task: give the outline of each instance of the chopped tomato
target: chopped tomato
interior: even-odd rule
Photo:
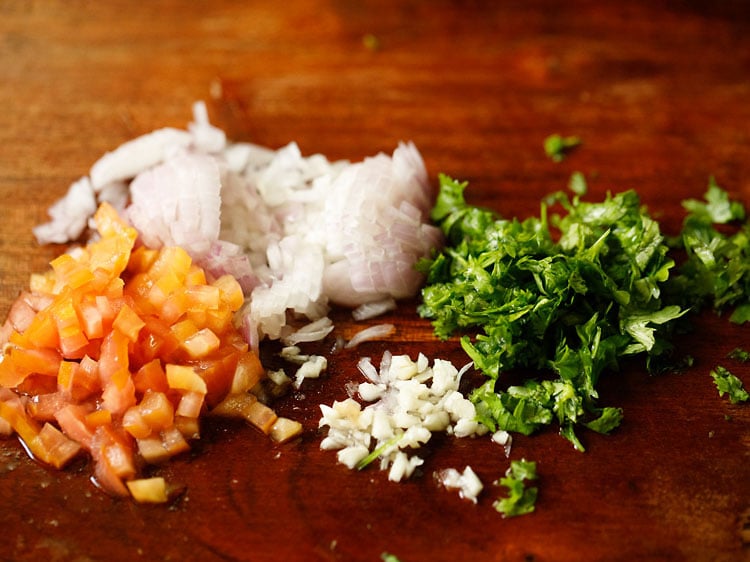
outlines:
[[[65,393],[61,392],[54,392],[52,393],[39,394],[31,397],[28,402],[26,408],[29,414],[33,416],[36,420],[45,421],[53,421],[55,418],[55,413],[70,402]]]
[[[150,390],[161,392],[166,392],[169,387],[164,369],[159,359],[153,359],[139,368],[133,375],[136,392],[143,394]]]
[[[73,401],[81,402],[85,400],[101,389],[101,383],[98,368],[98,363],[86,354],[79,362],[64,360],[60,362],[60,366],[57,377],[57,385],[59,390],[68,394]]]
[[[94,482],[113,495],[163,499],[163,481],[138,478],[138,465],[163,461],[189,449],[189,440],[200,436],[200,416],[215,407],[217,414],[240,416],[267,433],[278,434],[277,415],[249,392],[266,375],[258,359],[234,324],[234,316],[245,300],[239,283],[229,275],[213,279],[178,246],[158,249],[136,246],[137,232],[119,217],[111,205],[103,203],[94,217],[100,236],[97,240],[54,259],[48,272],[32,275],[29,287],[12,306],[10,316],[0,331],[0,433],[16,432],[32,456],[55,467],[62,467],[81,450],[88,451],[94,462]]]
[[[133,448],[126,438],[111,427],[105,426],[99,426],[94,433],[91,445],[91,454],[95,462],[94,473],[94,480],[96,484],[113,495],[128,496],[128,491],[123,481],[134,478],[136,473],[133,455]]]
[[[185,365],[167,364],[166,369],[167,382],[170,388],[180,391],[196,392],[205,395],[207,391],[206,381],[199,374],[195,369],[190,366]]]
[[[81,445],[68,437],[50,423],[45,423],[39,433],[38,438],[41,447],[45,452],[42,460],[55,467],[60,468],[69,462],[69,460],[76,456],[81,449]]]
[[[134,342],[138,339],[138,335],[140,331],[146,324],[131,307],[125,303],[120,309],[113,323],[113,328],[126,336],[129,340]]]
[[[29,375],[38,374],[50,376],[56,376],[62,358],[60,352],[54,349],[44,348],[27,348],[10,345],[4,350],[4,357],[0,364],[0,385],[10,388],[18,387]]]
[[[8,315],[8,322],[12,325],[13,329],[20,331],[24,331],[28,329],[36,316],[36,312],[29,302],[24,298],[18,298],[12,305]]]
[[[163,477],[152,477],[133,480],[127,482],[127,487],[134,498],[138,501],[144,503],[163,503],[168,500],[168,496],[166,482]]]
[[[177,408],[175,414],[184,418],[198,418],[203,408],[205,401],[205,393],[186,391],[181,397]]]
[[[87,417],[93,409],[93,406],[89,405],[71,403],[63,407],[55,413],[55,419],[64,433],[72,439],[80,444],[86,449],[90,451],[94,435],[94,428],[88,424]]]
[[[173,425],[175,409],[173,405],[164,393],[161,392],[147,391],[138,406],[143,419],[153,431],[159,431],[167,429]]]

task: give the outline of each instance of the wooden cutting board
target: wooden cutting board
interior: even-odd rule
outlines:
[[[291,0],[273,3],[223,0],[132,2],[0,0],[0,315],[4,318],[14,297],[62,248],[36,246],[30,228],[46,219],[46,208],[104,152],[135,136],[163,126],[186,126],[193,100],[206,99],[211,117],[231,138],[277,148],[295,140],[303,152],[353,160],[394,148],[398,140],[413,140],[422,152],[433,182],[440,171],[470,182],[468,198],[510,217],[536,214],[541,196],[565,186],[573,170],[587,174],[592,198],[634,187],[667,231],[676,232],[682,219],[681,199],[702,196],[711,175],[734,196],[750,205],[750,11],[742,1],[524,2]],[[750,409],[720,399],[708,372],[737,346],[750,347],[748,329],[706,313],[678,345],[697,359],[685,373],[649,376],[639,362],[604,377],[600,402],[624,407],[625,423],[609,437],[585,433],[586,453],[577,452],[553,430],[515,439],[510,457],[537,460],[539,495],[534,514],[505,520],[491,506],[502,491],[491,484],[509,467],[502,449],[487,439],[435,438],[427,449],[421,476],[395,485],[377,470],[349,471],[319,447],[318,406],[346,396],[345,384],[358,378],[355,364],[362,354],[378,360],[384,351],[467,361],[455,340],[440,342],[415,312],[416,299],[385,318],[398,326],[392,338],[329,356],[329,374],[281,400],[276,409],[304,423],[303,438],[279,447],[244,424],[208,421],[193,452],[158,470],[188,491],[172,506],[144,506],[106,496],[89,482],[90,466],[84,458],[61,472],[31,462],[15,439],[0,442],[0,560],[314,560],[377,561],[385,551],[405,562],[454,560],[539,561],[732,561],[750,559]],[[471,465],[487,486],[475,506],[435,484],[434,470]],[[584,144],[560,164],[545,158],[541,143],[551,133],[579,135]],[[343,310],[335,314],[337,333],[348,337],[358,327]],[[750,371],[740,365],[735,372],[750,386]]]

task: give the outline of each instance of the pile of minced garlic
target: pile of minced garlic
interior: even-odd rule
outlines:
[[[321,449],[337,451],[338,461],[350,468],[362,468],[378,459],[381,470],[388,470],[388,479],[397,482],[409,477],[424,460],[415,454],[416,449],[428,442],[433,432],[446,432],[457,437],[485,435],[489,429],[477,421],[475,405],[459,391],[460,378],[472,365],[467,365],[459,371],[450,361],[435,359],[430,367],[428,357],[420,353],[416,361],[405,355],[393,355],[386,350],[378,370],[367,356],[359,361],[358,368],[367,380],[349,385],[349,399],[320,406],[322,414],[319,427],[328,426],[328,433],[321,443]],[[474,483],[462,491],[462,496],[473,500],[482,488]],[[443,485],[450,488],[463,488],[447,478]],[[507,432],[502,432],[505,436],[492,437],[498,442],[507,443]],[[356,400],[357,395],[367,406]]]

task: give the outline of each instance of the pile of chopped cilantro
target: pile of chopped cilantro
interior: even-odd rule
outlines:
[[[467,184],[441,174],[439,195],[431,216],[447,237],[444,249],[418,266],[428,276],[418,313],[431,321],[436,334],[443,339],[459,333],[462,347],[488,379],[471,393],[480,421],[491,428],[528,434],[556,422],[561,432],[579,450],[585,449],[575,431],[582,426],[605,434],[620,425],[622,409],[598,406],[597,384],[604,370],[616,370],[624,357],[643,356],[650,371],[667,358],[677,318],[708,304],[719,310],[734,305],[733,321],[750,319],[750,232],[742,205],[732,201],[712,179],[704,201],[688,200],[684,204],[688,213],[679,236],[669,240],[632,190],[609,196],[599,202],[582,201],[587,185],[579,173],[571,184],[572,195],[560,191],[542,200],[540,215],[521,220],[504,218],[495,212],[466,204],[464,194]],[[503,374],[518,369],[528,374],[521,384],[508,385]],[[739,221],[743,222],[734,233],[726,233],[716,226]],[[682,252],[681,265],[677,268],[672,252]]]

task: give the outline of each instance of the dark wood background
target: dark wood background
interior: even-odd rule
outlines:
[[[296,140],[304,152],[356,160],[379,151],[391,151],[399,140],[413,140],[422,151],[433,182],[440,171],[470,182],[469,201],[489,205],[507,216],[536,214],[541,196],[563,187],[576,169],[588,175],[592,198],[634,187],[668,230],[680,228],[682,198],[702,196],[711,175],[734,196],[750,205],[750,4],[744,2],[641,0],[626,2],[342,0],[113,2],[0,0],[0,316],[34,271],[41,271],[61,248],[37,247],[30,228],[45,219],[45,209],[104,152],[135,136],[163,126],[186,126],[193,100],[206,99],[212,120],[232,138],[277,147]],[[161,473],[188,486],[185,496],[172,507],[138,505],[104,496],[88,481],[89,467],[84,460],[59,473],[32,463],[14,439],[0,444],[0,560],[315,560],[376,561],[386,551],[406,562],[455,560],[536,561],[736,561],[750,558],[750,409],[721,400],[707,372],[738,344],[750,347],[748,330],[706,313],[681,345],[698,359],[688,372],[652,377],[637,363],[604,378],[601,403],[624,406],[625,424],[611,436],[583,435],[588,452],[579,454],[552,430],[516,440],[511,457],[537,460],[540,492],[535,514],[504,520],[491,507],[500,490],[490,485],[509,465],[500,448],[486,440],[435,439],[426,452],[423,477],[393,485],[378,471],[351,472],[336,463],[334,453],[319,451],[318,404],[345,396],[344,384],[358,377],[354,365],[361,354],[378,358],[384,350],[465,361],[456,341],[437,342],[409,301],[390,317],[399,327],[394,338],[331,357],[329,375],[278,403],[278,410],[305,423],[304,437],[279,448],[243,424],[208,422],[194,452],[169,464]],[[488,486],[476,506],[438,487],[430,476],[435,469],[471,464]],[[549,133],[579,134],[585,145],[558,165],[545,158],[541,143]],[[355,326],[340,312],[338,332],[350,336]],[[750,385],[747,367],[735,372]]]

